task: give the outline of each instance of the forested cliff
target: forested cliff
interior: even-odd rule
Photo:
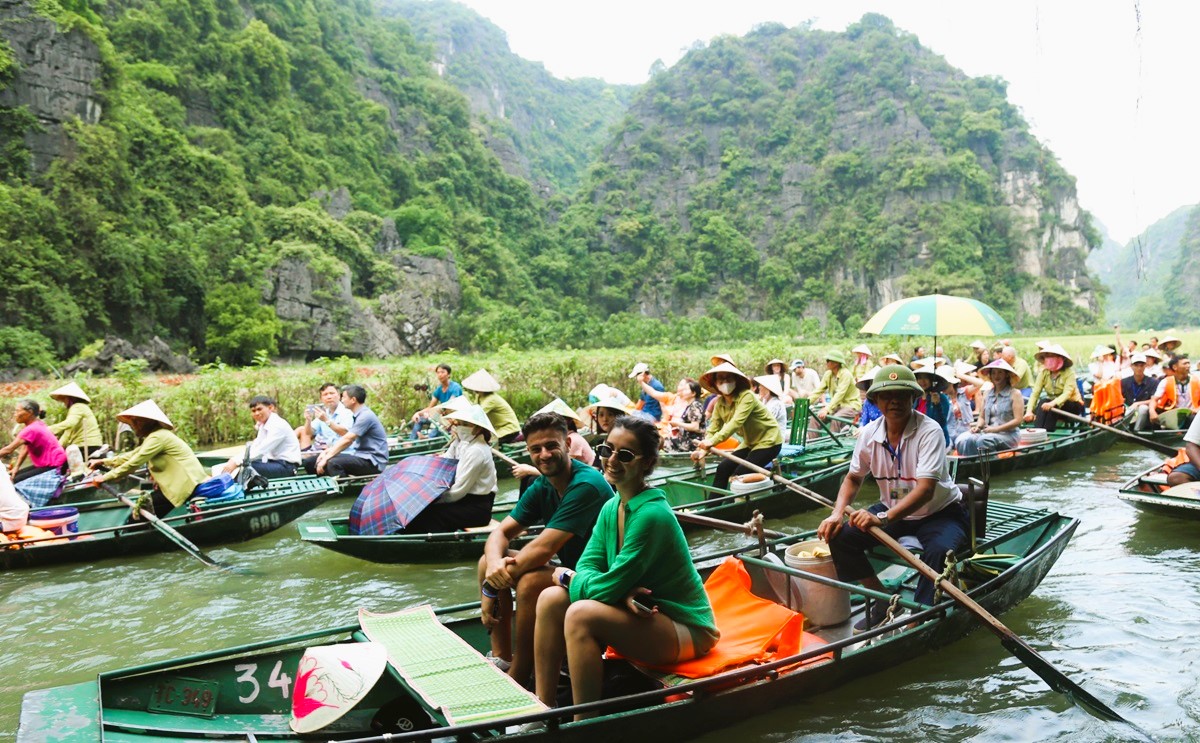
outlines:
[[[500,31],[460,6],[399,0],[281,4],[265,0],[0,0],[0,255],[8,269],[0,298],[0,367],[50,364],[109,332],[139,341],[156,334],[198,358],[245,362],[258,352],[400,354],[438,349],[703,339],[761,319],[794,332],[805,318],[848,325],[901,294],[937,290],[985,297],[1019,324],[1087,322],[1097,302],[1082,260],[1097,238],[1075,202],[1073,180],[1030,134],[997,80],[967,78],[882,17],[868,16],[842,34],[773,26],[699,46],[637,91],[596,81],[561,81],[510,53]]]

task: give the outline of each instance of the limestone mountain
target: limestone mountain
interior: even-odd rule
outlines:
[[[590,266],[587,275],[563,275],[560,281],[612,312],[633,303],[651,316],[698,315],[757,318],[814,316],[849,324],[899,296],[938,291],[987,299],[1016,325],[1085,323],[1094,320],[1099,302],[1083,259],[1100,238],[1076,202],[1074,180],[1032,135],[998,79],[968,77],[881,16],[868,15],[841,34],[766,24],[744,37],[723,36],[689,52],[677,65],[654,76],[639,94],[564,218],[559,264]]]
[[[549,73],[542,64],[523,59],[510,51],[504,31],[466,6],[447,0],[382,0],[379,6],[384,16],[402,18],[411,28],[417,39],[433,46],[434,66],[440,76],[466,96],[484,131],[484,139],[510,173],[531,181],[540,193],[572,193],[608,135],[608,130],[624,113],[638,86],[610,84],[595,78],[562,80]]]

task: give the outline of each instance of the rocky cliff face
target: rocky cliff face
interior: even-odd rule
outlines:
[[[100,53],[96,45],[82,31],[61,32],[53,21],[35,14],[27,0],[0,0],[0,36],[8,43],[19,68],[10,85],[0,92],[0,106],[9,107],[25,106],[38,122],[40,128],[26,132],[25,139],[31,154],[31,165],[35,173],[44,172],[55,158],[68,151],[69,141],[63,130],[63,124],[76,119],[89,124],[98,122],[104,110],[96,82],[103,70]]]

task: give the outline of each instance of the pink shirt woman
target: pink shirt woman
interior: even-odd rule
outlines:
[[[35,419],[18,433],[18,437],[25,442],[31,463],[35,467],[60,467],[66,463],[66,455],[65,451],[43,420]]]

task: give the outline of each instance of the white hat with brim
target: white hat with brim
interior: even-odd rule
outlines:
[[[699,381],[703,387],[714,392],[717,391],[715,380],[716,374],[724,372],[732,375],[741,381],[736,383],[738,387],[744,388],[748,388],[750,384],[750,378],[748,377],[733,364],[726,362],[715,366],[707,372],[700,376]]]
[[[966,374],[975,371],[978,367],[975,365],[962,361],[954,361],[953,368],[956,374]]]
[[[850,353],[860,354],[864,354],[873,357],[874,355],[870,348],[864,344],[860,344],[852,349]]]
[[[870,386],[879,371],[882,367],[874,366],[857,379],[856,386],[861,390],[867,390]]]
[[[1160,340],[1158,345],[1159,349],[1169,352],[1174,350],[1177,347],[1182,344],[1182,340],[1176,337],[1170,335],[1166,335]]]
[[[1163,358],[1162,354],[1157,350],[1153,348],[1149,348],[1142,352],[1147,358],[1153,358],[1158,361],[1161,361]]]
[[[710,363],[715,367],[723,363],[727,363],[731,365],[735,365],[732,359],[728,354],[715,354],[710,359]]]
[[[635,364],[632,371],[629,373],[628,378],[633,379],[649,371],[650,367],[646,363],[640,362]]]
[[[981,372],[987,372],[992,369],[1000,369],[1009,373],[1010,377],[1010,384],[1015,384],[1018,380],[1020,376],[1012,366],[1002,359],[998,359],[989,363],[980,369]]]
[[[51,398],[70,398],[80,400],[86,403],[91,401],[89,396],[74,382],[70,382],[62,387],[49,393]]]
[[[292,730],[300,734],[313,733],[334,723],[357,705],[373,688],[386,669],[388,661],[386,646],[373,642],[352,642],[306,648],[296,670],[296,692],[292,700],[292,714],[289,724]]]
[[[448,413],[442,417],[447,419],[469,423],[483,428],[494,435],[495,430],[486,413],[480,405],[471,405],[468,407]]]
[[[1035,354],[1035,358],[1039,361],[1043,361],[1044,357],[1048,355],[1055,355],[1064,359],[1064,369],[1073,366],[1073,360],[1067,351],[1058,344],[1054,344],[1049,347],[1042,350]]]
[[[920,361],[912,369],[914,376],[924,375],[932,378],[932,390],[939,391],[944,388],[946,379],[937,373],[935,362],[931,357]]]
[[[948,365],[938,366],[935,373],[946,381],[950,385],[957,385],[960,381],[956,375],[952,367]]]
[[[771,373],[771,367],[776,364],[786,367],[786,362],[779,358],[773,358],[767,362],[764,368],[765,372]]]
[[[987,345],[979,340],[974,340],[970,345],[971,348],[978,350],[987,350]]]
[[[1135,353],[1130,356],[1130,365],[1138,363],[1147,364],[1147,357],[1144,353]]]
[[[488,372],[484,369],[479,369],[461,382],[461,386],[465,389],[477,392],[489,393],[498,391],[501,388],[499,382]]]
[[[443,413],[462,410],[471,406],[473,404],[463,395],[459,395],[449,399],[439,406]]]
[[[564,417],[575,421],[581,423],[583,422],[575,411],[564,401],[560,398],[556,398],[535,412],[535,414],[546,413],[556,413]]]
[[[890,360],[894,361],[898,364],[904,365],[903,359],[897,354],[893,353],[889,353],[884,355],[880,359],[880,361]]]
[[[636,408],[632,403],[626,404],[621,402],[620,398],[612,397],[607,397],[588,405],[584,410],[588,413],[594,415],[596,408],[607,408],[616,411],[621,414],[626,414],[631,412]]]
[[[1045,340],[1040,340],[1035,343],[1035,345],[1039,350],[1043,350],[1052,346],[1052,342]]]
[[[118,421],[131,425],[131,418],[140,418],[160,423],[169,429],[175,429],[174,425],[153,400],[145,400],[122,412],[117,415]]]
[[[783,397],[783,390],[778,376],[769,374],[756,377],[754,379],[758,384],[766,388],[777,397]]]
[[[1095,347],[1091,355],[1091,359],[1096,359],[1101,358],[1106,355],[1115,355],[1115,351],[1110,347],[1102,344]]]

